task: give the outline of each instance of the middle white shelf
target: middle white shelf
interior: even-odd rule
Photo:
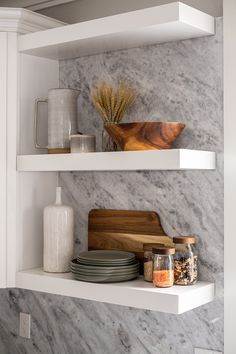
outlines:
[[[30,172],[36,171],[40,172],[55,171],[121,171],[144,170],[215,170],[215,152],[207,151],[183,149],[171,149],[169,150],[128,151],[126,152],[104,152],[72,154],[59,154],[55,155],[51,154],[35,155],[19,155],[17,158],[17,171]]]

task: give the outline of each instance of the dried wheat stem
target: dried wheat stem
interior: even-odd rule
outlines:
[[[99,82],[96,88],[91,91],[91,99],[98,112],[101,116],[105,124],[112,123],[119,123],[122,119],[125,113],[133,104],[135,100],[136,96],[135,92],[127,83],[121,82],[116,88],[112,87],[110,83],[104,82],[106,83]]]

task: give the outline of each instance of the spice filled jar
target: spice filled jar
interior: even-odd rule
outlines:
[[[174,267],[175,285],[191,285],[196,283],[198,270],[197,267],[197,256],[195,248],[195,244],[196,240],[194,236],[181,236],[177,237],[172,238],[176,248],[174,260]]]
[[[144,280],[147,281],[152,282],[153,278],[153,254],[152,249],[161,246],[163,246],[163,244],[157,243],[145,243],[144,245],[143,243],[144,259],[143,258],[144,266]]]
[[[154,286],[162,288],[170,287],[173,286],[174,282],[174,261],[173,256],[175,252],[175,248],[162,246],[163,247],[153,248],[154,259],[153,268],[153,282]]]

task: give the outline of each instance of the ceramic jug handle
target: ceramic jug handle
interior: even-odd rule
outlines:
[[[39,103],[46,103],[49,101],[46,99],[40,98],[35,100],[34,118],[34,140],[35,148],[46,149],[47,149],[47,146],[43,146],[39,144],[38,139],[38,107]]]

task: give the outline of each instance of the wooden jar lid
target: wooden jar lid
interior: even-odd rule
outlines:
[[[176,236],[178,237],[173,237],[173,242],[176,244],[195,244],[196,240],[195,236]]]
[[[143,246],[143,250],[146,251],[152,251],[153,248],[156,248],[164,246],[164,244],[160,243],[144,243]]]
[[[161,247],[152,248],[154,249],[152,250],[154,254],[167,255],[171,255],[175,254],[175,248],[173,247],[169,247],[161,246],[163,247],[159,246]]]

